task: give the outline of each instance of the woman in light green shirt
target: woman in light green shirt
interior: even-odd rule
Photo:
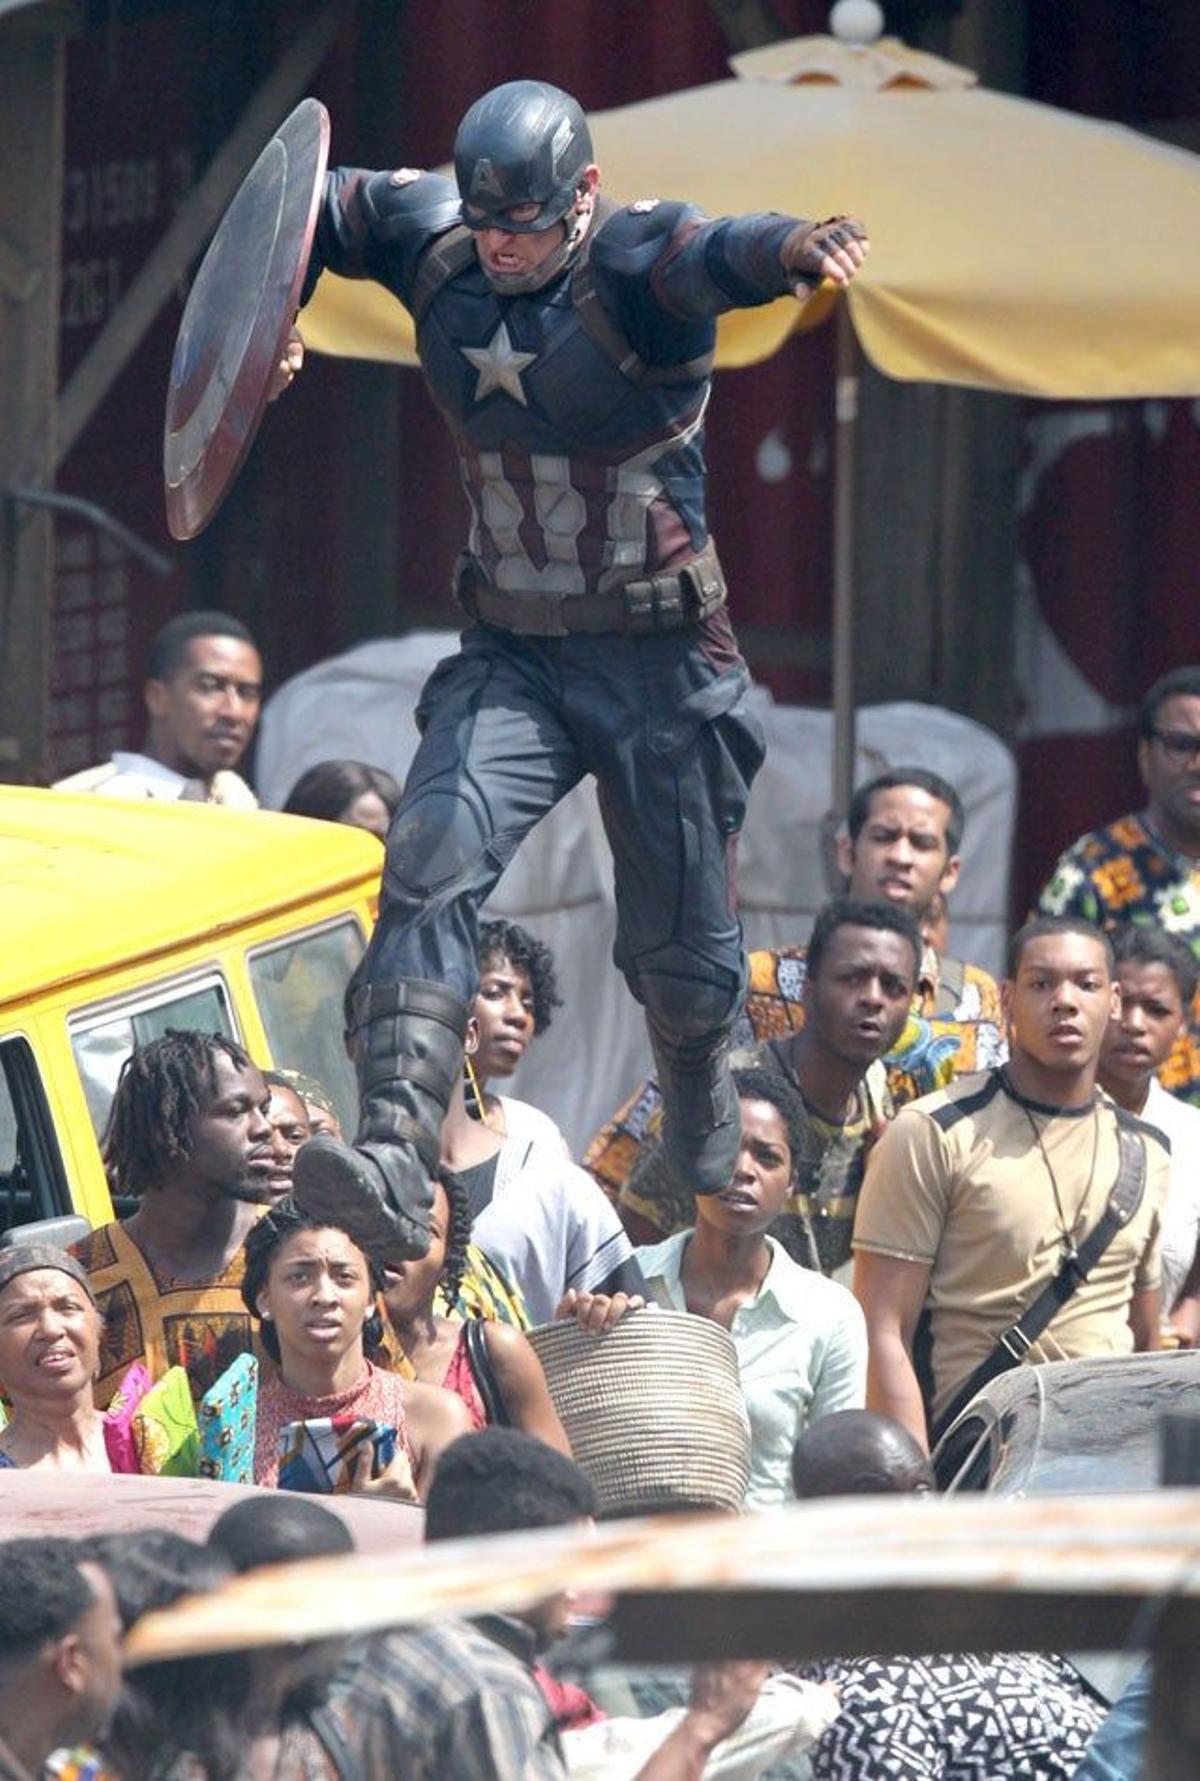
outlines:
[[[751,1429],[751,1471],[746,1506],[762,1508],[792,1499],[791,1454],[800,1433],[817,1417],[864,1403],[867,1350],[865,1322],[856,1300],[845,1287],[794,1262],[767,1231],[794,1189],[799,1126],[786,1083],[760,1068],[735,1072],[742,1120],[742,1146],[731,1183],[719,1193],[696,1198],[696,1226],[659,1244],[636,1250],[651,1298],[668,1307],[707,1317],[727,1328],[735,1344]]]

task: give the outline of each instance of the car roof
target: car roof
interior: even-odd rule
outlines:
[[[1183,1350],[1116,1356],[1097,1356],[1016,1368],[989,1382],[942,1438],[948,1443],[953,1429],[968,1425],[975,1431],[992,1430],[993,1448],[987,1490],[1002,1495],[1106,1494],[1152,1489],[1158,1481],[1162,1417],[1170,1413],[1193,1409],[1200,1383],[1200,1350]]]
[[[383,856],[376,838],[351,826],[260,811],[245,812],[182,802],[136,802],[28,788],[0,787],[0,897],[6,940],[0,965],[0,1004],[119,963],[127,963],[304,903],[315,894],[370,888],[378,881]]]

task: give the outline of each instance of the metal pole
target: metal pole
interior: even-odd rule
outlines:
[[[847,295],[838,298],[835,321],[836,330],[834,544],[832,639],[832,687],[833,737],[831,803],[836,820],[846,817],[854,785],[856,746],[855,730],[854,603],[855,562],[854,534],[860,354],[851,319]]]

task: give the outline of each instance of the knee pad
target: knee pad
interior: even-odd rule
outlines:
[[[389,833],[384,876],[389,892],[408,901],[422,901],[469,879],[488,845],[492,829],[476,793],[468,786],[435,784],[422,789],[400,806]]]
[[[639,961],[631,987],[645,1008],[649,1020],[669,1045],[692,1045],[725,1032],[732,1024],[741,1002],[742,988],[740,977],[728,972],[718,972],[705,962],[687,955],[669,961],[657,954],[651,960]]]

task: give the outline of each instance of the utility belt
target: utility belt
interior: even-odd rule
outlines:
[[[710,542],[696,558],[678,569],[628,582],[606,593],[565,594],[546,592],[507,592],[489,583],[475,558],[466,553],[458,559],[454,580],[456,599],[472,619],[517,634],[550,637],[584,634],[624,633],[634,635],[671,631],[695,624],[726,604],[727,586],[714,548]]]

